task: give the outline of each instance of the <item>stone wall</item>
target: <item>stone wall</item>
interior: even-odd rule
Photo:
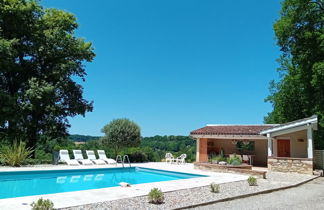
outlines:
[[[313,159],[306,158],[302,158],[276,157],[268,157],[268,169],[272,171],[283,172],[291,172],[305,174],[313,174]]]

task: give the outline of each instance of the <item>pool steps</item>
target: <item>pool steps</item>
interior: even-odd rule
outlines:
[[[125,163],[128,163],[129,165],[129,167],[131,167],[131,163],[128,155],[124,155],[123,158],[121,155],[117,155],[116,157],[116,161],[117,165],[119,163],[121,163],[123,168],[125,167]]]

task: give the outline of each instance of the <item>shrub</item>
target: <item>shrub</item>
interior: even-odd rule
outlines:
[[[218,162],[222,161],[226,161],[226,157],[219,155],[217,156],[216,156],[215,160]]]
[[[210,185],[211,189],[211,192],[215,193],[219,193],[220,187],[220,185],[215,183],[211,183]]]
[[[135,163],[139,163],[146,162],[148,161],[148,157],[146,153],[139,151],[135,151],[135,152],[128,154],[130,161]]]
[[[48,153],[41,149],[36,149],[35,152],[35,159],[46,160],[52,161],[53,155],[52,153]]]
[[[257,179],[255,177],[251,176],[247,179],[247,181],[250,187],[251,186],[257,186]]]
[[[216,158],[217,156],[215,152],[212,152],[208,154],[208,159],[211,163],[212,162],[216,161]]]
[[[242,163],[241,159],[239,157],[235,156],[231,158],[229,158],[227,159],[227,163],[231,165],[241,165]]]
[[[62,146],[56,145],[53,147],[53,151],[58,151],[64,148],[60,147]]]
[[[24,142],[20,141],[19,143],[15,142],[10,146],[8,146],[4,147],[0,155],[1,158],[6,165],[14,166],[18,167],[28,158],[29,158],[33,150],[26,147]]]
[[[224,157],[224,151],[221,147],[219,155],[222,157]]]
[[[226,161],[226,156],[225,158],[221,149],[221,151],[219,155],[218,154],[217,156],[215,152],[211,152],[209,155],[209,158],[210,162],[217,162],[217,163],[221,161]]]
[[[52,160],[40,159],[34,159],[29,158],[25,159],[22,163],[22,165],[32,165],[47,164],[52,164]]]
[[[162,191],[161,190],[157,188],[154,188],[149,192],[148,197],[150,203],[159,204],[163,203],[164,199],[164,195]]]
[[[37,200],[36,203],[34,202],[31,204],[32,208],[32,210],[52,210],[54,209],[54,205],[52,201],[48,199],[43,199],[41,198]]]
[[[234,160],[230,160],[230,164],[233,165],[241,165],[242,163],[243,162],[239,159],[232,159]]]

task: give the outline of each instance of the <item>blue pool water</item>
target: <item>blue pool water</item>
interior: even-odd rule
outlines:
[[[199,175],[166,171],[162,170],[157,170],[138,167],[131,167],[129,168],[92,169],[68,170],[35,171],[5,172],[0,172],[0,199],[7,198],[26,196],[45,194],[76,191],[102,188],[118,186],[120,182],[126,182],[132,184],[149,183],[154,182],[184,179],[199,177],[204,177],[203,175]]]

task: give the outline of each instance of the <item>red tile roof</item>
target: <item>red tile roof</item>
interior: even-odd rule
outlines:
[[[195,130],[190,133],[192,135],[259,135],[260,131],[274,127],[276,125],[211,125]]]

